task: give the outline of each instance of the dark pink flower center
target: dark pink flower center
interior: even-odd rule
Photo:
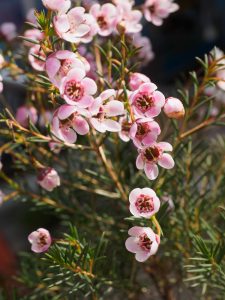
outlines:
[[[141,194],[137,199],[135,203],[135,205],[137,209],[140,213],[146,213],[151,212],[155,209],[154,208],[153,198],[147,195],[145,195]]]
[[[99,109],[99,113],[98,111],[97,118],[101,121],[103,121],[105,119],[105,115],[104,108],[102,105]]]
[[[152,97],[147,94],[139,94],[136,99],[135,102],[135,106],[140,110],[143,112],[145,112],[149,110],[150,108],[154,106],[154,102]]]
[[[46,245],[47,245],[47,236],[43,233],[39,233],[39,235],[37,243],[40,247],[42,247]]]
[[[148,123],[139,123],[137,128],[137,132],[136,134],[137,138],[143,138],[148,132],[149,134],[150,129]]]
[[[146,233],[143,233],[143,234],[139,236],[139,246],[140,246],[142,250],[149,252],[151,249],[152,242],[149,238]]]
[[[147,160],[151,162],[153,161],[157,161],[161,153],[160,149],[156,147],[148,147],[144,152],[144,156],[146,159]]]
[[[83,97],[84,93],[84,89],[80,82],[78,82],[74,80],[70,80],[70,81],[66,83],[65,90],[65,94],[73,101],[78,101]]]
[[[128,133],[130,132],[130,129],[132,125],[133,124],[129,122],[125,120],[125,121],[122,122],[122,131]]]
[[[100,28],[102,29],[106,29],[108,25],[106,21],[104,16],[100,15],[97,19],[97,22]]]

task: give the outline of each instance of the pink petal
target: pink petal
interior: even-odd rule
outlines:
[[[106,128],[103,122],[101,122],[96,118],[91,118],[90,121],[91,125],[98,131],[102,133],[105,133],[106,132]]]
[[[143,262],[147,260],[149,258],[150,254],[149,252],[145,251],[138,251],[135,256],[135,259],[139,262]]]
[[[65,104],[61,106],[60,106],[58,110],[57,114],[59,118],[59,119],[63,120],[68,118],[71,114],[77,111],[77,110],[76,106],[74,106]]]
[[[55,58],[48,58],[46,61],[46,63],[45,68],[47,73],[49,77],[50,78],[54,77],[58,71],[60,67],[60,61]]]
[[[155,180],[157,177],[159,172],[158,169],[157,165],[153,163],[153,164],[146,163],[145,166],[145,168],[144,168],[146,176],[151,180]]]
[[[81,26],[80,24],[76,30],[75,35],[78,37],[82,37],[90,31],[90,27],[89,26],[85,24],[81,24]]]
[[[136,160],[136,165],[137,169],[142,170],[140,169],[144,169],[144,161],[141,154],[139,154]]]
[[[100,94],[100,96],[103,101],[109,99],[111,97],[115,97],[115,95],[116,93],[114,89],[109,89],[107,90],[106,90]]]
[[[155,191],[149,188],[143,188],[142,191],[142,193],[147,195],[151,197],[156,197],[156,193],[154,192]]]
[[[78,107],[83,108],[87,108],[92,105],[92,104],[94,100],[94,98],[92,96],[86,95],[85,96],[81,98],[82,99],[77,102],[76,103]]]
[[[155,91],[153,94],[154,101],[154,105],[158,107],[163,107],[165,103],[165,96],[159,91]]]
[[[153,255],[157,252],[159,244],[158,246],[158,243],[155,241],[154,241],[151,246],[150,255]]]
[[[73,129],[69,128],[61,128],[61,132],[63,136],[63,140],[68,143],[72,144],[76,142],[77,138],[77,134],[76,133]]]
[[[144,83],[139,87],[139,91],[142,93],[146,93],[150,94],[154,92],[157,88],[157,86],[153,83],[149,82],[151,83]]]
[[[105,120],[103,121],[105,126],[106,130],[112,132],[117,132],[121,131],[121,124],[120,124],[117,122],[113,120],[107,119],[109,120]]]
[[[164,153],[159,160],[158,163],[160,166],[166,169],[171,169],[173,168],[175,164],[173,159],[171,155],[167,153]]]
[[[137,128],[138,128],[136,121],[135,124],[134,122],[130,129],[129,135],[132,139],[135,138],[137,132]]]
[[[142,142],[145,146],[149,145],[148,146],[156,142],[157,138],[157,134],[153,133],[149,132],[151,133],[149,133],[143,138]]]
[[[67,82],[72,79],[73,80],[78,81],[76,82],[80,82],[85,76],[85,71],[82,69],[75,68],[77,69],[73,69],[69,71],[66,78],[66,82]]]
[[[140,250],[140,247],[138,245],[138,239],[134,237],[130,237],[126,240],[125,245],[126,249],[131,252],[134,253],[135,253]]]
[[[152,107],[144,114],[148,117],[152,117],[151,118],[155,117],[159,115],[161,111],[161,108],[157,106],[157,107],[155,106],[153,107]]]
[[[144,228],[139,226],[135,226],[131,228],[130,228],[128,232],[129,235],[134,237],[138,237],[139,236],[143,233],[145,233]]]
[[[116,100],[112,100],[108,102],[105,106],[105,111],[107,116],[110,117],[114,117],[116,116],[123,115],[124,111],[124,104],[121,102]]]
[[[82,81],[82,85],[84,86],[85,90],[86,93],[90,95],[94,95],[97,91],[97,86],[94,80],[93,80],[89,78],[84,78]]]
[[[162,142],[158,143],[158,146],[164,151],[172,151],[173,149],[172,145],[167,142]]]
[[[142,215],[137,209],[135,204],[133,203],[131,203],[129,209],[131,214],[135,217],[142,217]]]
[[[54,17],[54,24],[56,28],[56,31],[60,33],[67,32],[70,28],[70,26],[67,15],[65,14],[61,15],[58,15]]]
[[[87,122],[83,117],[79,116],[75,118],[75,123],[74,121],[73,127],[76,132],[81,135],[86,135],[89,131],[89,126]]]
[[[99,113],[99,110],[102,104],[102,99],[99,97],[95,99],[94,100],[92,104],[89,108],[90,113],[93,115],[95,115]]]
[[[136,200],[141,193],[143,191],[139,188],[136,188],[132,190],[129,196],[129,201],[132,202],[136,201]]]

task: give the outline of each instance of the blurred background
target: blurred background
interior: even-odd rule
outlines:
[[[201,57],[212,49],[215,45],[225,51],[225,0],[181,0],[176,2],[180,5],[180,10],[169,17],[160,28],[150,24],[145,23],[143,34],[151,39],[153,50],[155,54],[155,59],[146,66],[144,72],[166,93],[174,87],[174,83],[182,75],[195,68],[195,56]],[[43,218],[41,224],[36,215],[31,213],[27,214],[26,205],[17,207],[16,203],[6,203],[0,210],[0,281],[5,282],[9,275],[13,273],[16,265],[16,252],[29,249],[28,243],[26,243],[28,233],[35,229],[32,224],[43,226]],[[5,22],[15,22],[19,34],[23,29],[23,24],[25,20],[27,12],[32,8],[42,9],[41,0],[0,0],[0,25]],[[18,87],[13,86],[14,92],[9,82],[5,89],[6,97],[10,99],[14,97],[12,101],[14,108],[23,102],[23,91]],[[49,230],[54,222],[51,220],[45,220]],[[5,161],[10,165],[10,158],[5,158]],[[137,1],[138,5],[144,1]],[[15,89],[17,97],[15,97]]]

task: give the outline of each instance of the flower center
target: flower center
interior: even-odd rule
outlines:
[[[76,117],[77,113],[74,113],[70,115],[67,119],[61,120],[60,119],[60,124],[59,126],[61,130],[63,128],[65,130],[71,128]]]
[[[125,121],[122,122],[122,131],[129,133],[130,129],[132,124],[125,120]]]
[[[72,81],[67,82],[65,88],[65,94],[73,101],[78,101],[82,98],[84,93],[84,89],[80,82],[76,82],[75,80],[70,80]]]
[[[141,194],[136,201],[135,205],[137,209],[140,213],[146,213],[151,212],[155,209],[154,208],[153,198],[146,195]]]
[[[101,121],[103,121],[105,117],[104,107],[103,109],[102,105],[99,109],[99,111],[96,117]]]
[[[144,136],[150,131],[149,128],[148,123],[139,123],[138,125],[137,132],[136,134],[138,138],[142,138]]]
[[[153,98],[148,95],[144,94],[138,96],[135,102],[136,106],[143,112],[145,112],[149,110],[150,108],[154,106]]]
[[[46,235],[42,233],[40,233],[38,240],[38,242],[37,242],[39,246],[43,247],[44,246],[47,244],[46,239]]]
[[[107,23],[104,16],[100,16],[97,18],[97,22],[100,28],[102,29],[106,29],[107,27]]]
[[[152,242],[149,238],[146,233],[143,233],[143,234],[139,236],[139,246],[140,246],[142,250],[149,252],[151,249]]]
[[[42,168],[39,173],[37,177],[39,181],[45,180],[43,179],[46,177],[50,172],[51,174],[52,168],[48,167],[49,168]]]
[[[159,158],[160,154],[160,150],[156,147],[150,147],[146,149],[144,153],[144,157],[149,161],[151,161],[149,162],[155,161]]]

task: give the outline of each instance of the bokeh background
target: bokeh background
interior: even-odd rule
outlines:
[[[160,28],[153,25],[145,23],[143,35],[150,37],[155,55],[155,59],[146,66],[144,71],[160,88],[166,94],[174,87],[174,83],[184,74],[196,67],[195,58],[197,56],[201,57],[206,53],[210,51],[215,45],[225,51],[225,0],[181,0],[176,2],[180,5],[180,10],[169,17]],[[7,284],[7,280],[14,272],[16,268],[16,255],[19,251],[28,250],[29,246],[27,240],[27,236],[29,232],[39,225],[44,226],[43,222],[47,223],[47,228],[51,228],[56,221],[43,218],[39,220],[36,214],[28,213],[25,205],[18,205],[14,203],[6,203],[0,210],[0,284]],[[41,0],[0,0],[0,25],[4,22],[15,22],[19,33],[23,30],[23,25],[27,12],[34,7],[38,9],[42,9]],[[5,86],[6,97],[12,102],[13,107],[16,107],[23,102],[23,91],[20,87],[8,82]],[[4,157],[5,163],[10,167],[10,157]],[[144,1],[136,1],[139,4]],[[32,182],[32,178],[26,178]],[[0,182],[1,188],[4,183]]]

